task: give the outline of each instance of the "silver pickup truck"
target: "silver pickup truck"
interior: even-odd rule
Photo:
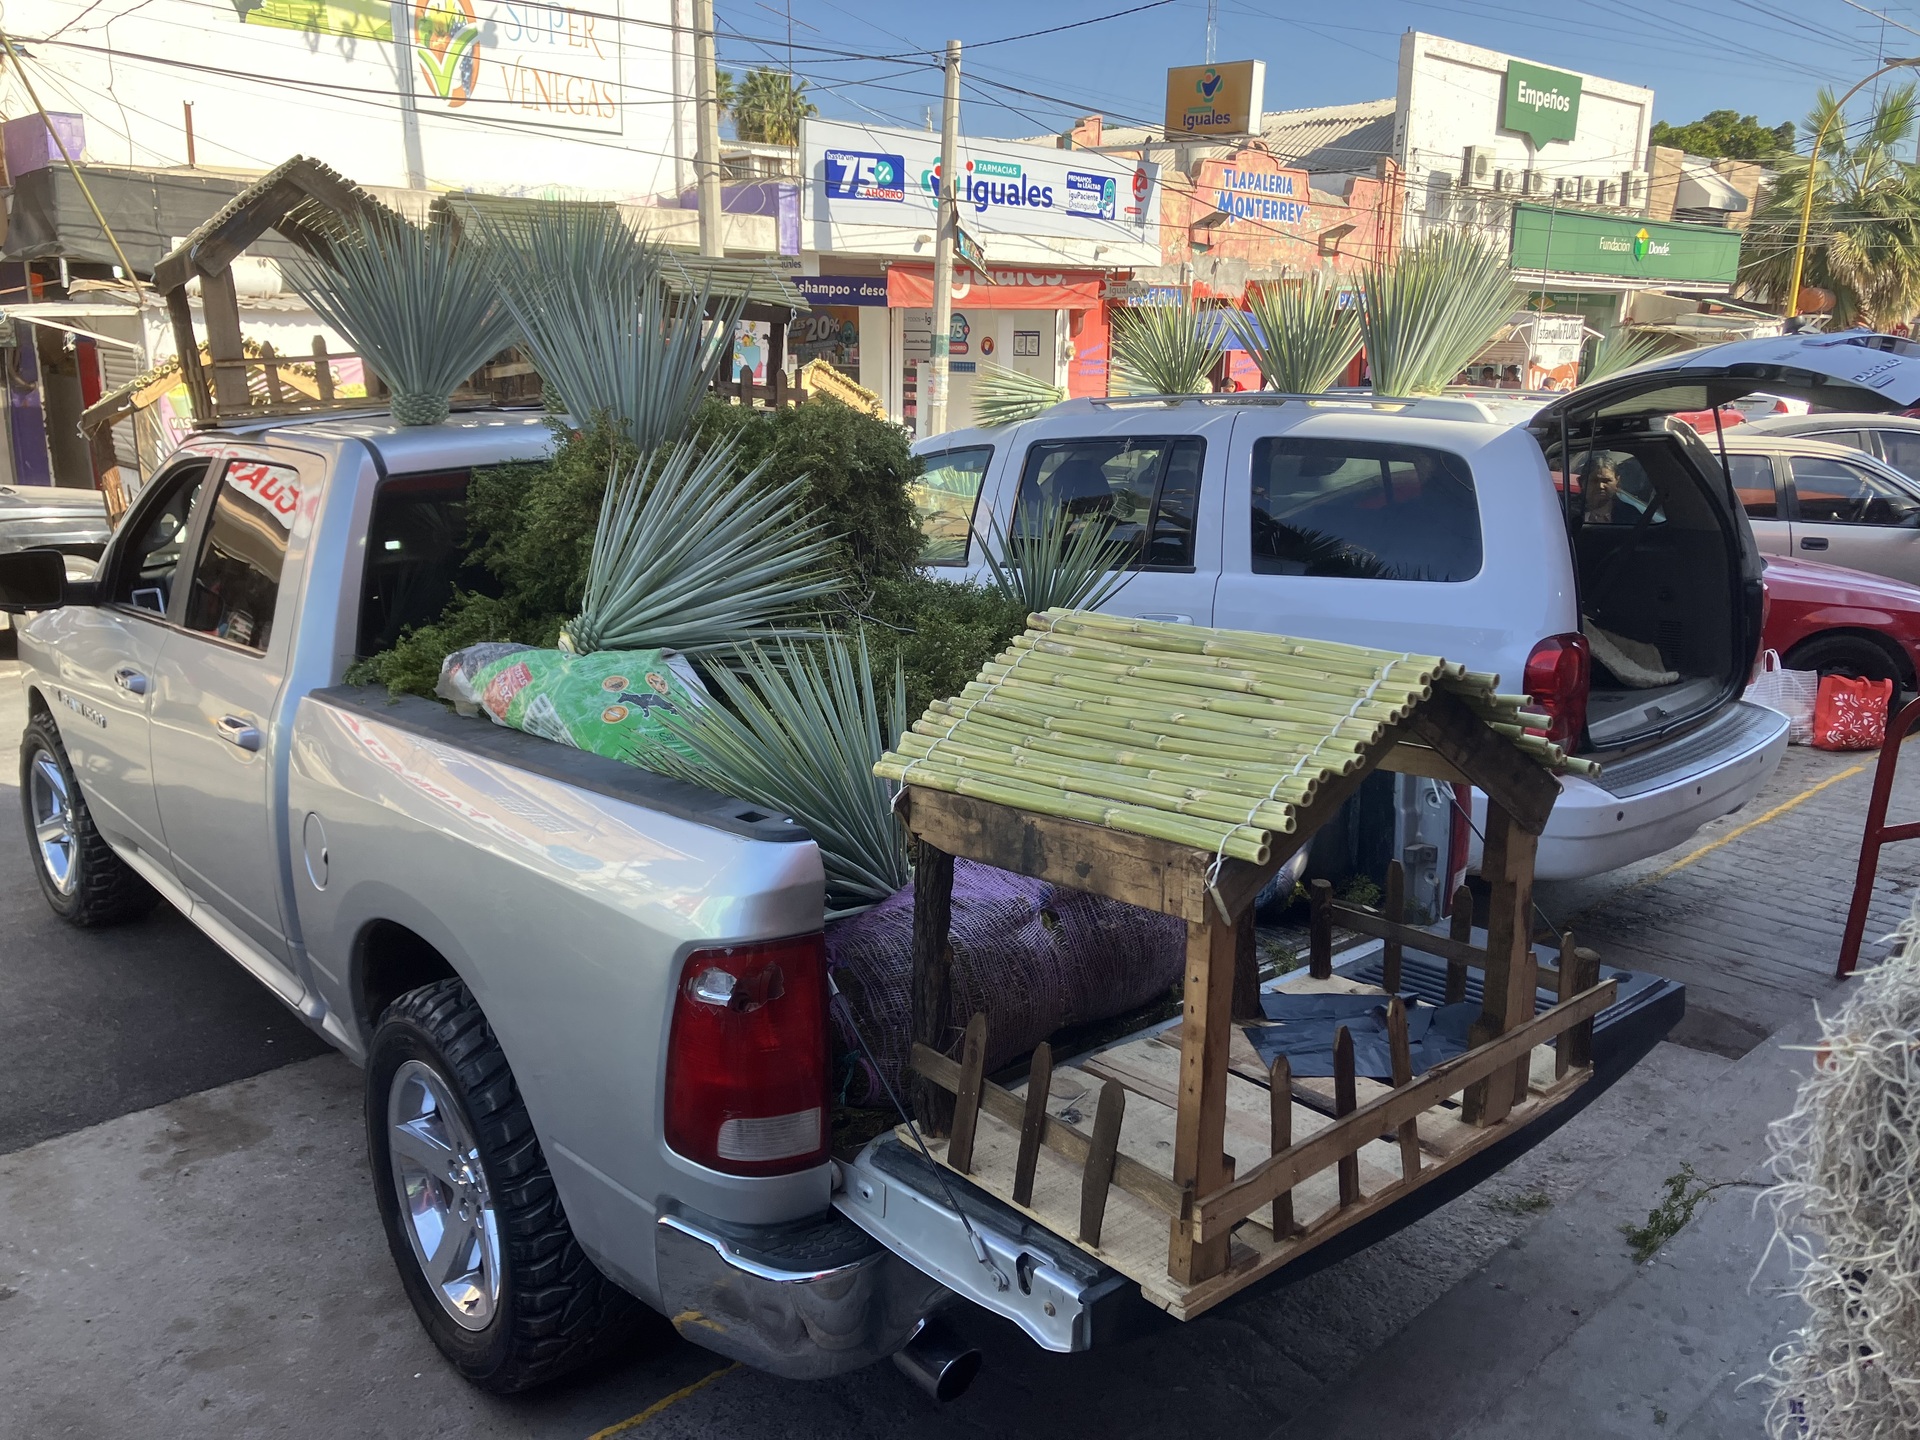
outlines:
[[[53,909],[79,927],[134,920],[165,898],[366,1072],[366,1119],[377,1207],[410,1301],[443,1353],[475,1384],[508,1391],[544,1381],[628,1334],[642,1304],[668,1316],[688,1340],[786,1377],[823,1377],[891,1356],[932,1394],[954,1394],[978,1361],[935,1316],[961,1298],[1010,1319],[1045,1349],[1072,1352],[1165,1320],[1128,1279],[887,1135],[837,1160],[831,1154],[823,867],[813,840],[785,816],[419,702],[340,685],[349,664],[440,609],[461,570],[462,502],[473,467],[541,456],[551,440],[542,420],[486,411],[411,430],[372,416],[210,432],[191,439],[148,486],[111,539],[94,580],[74,581],[52,550],[0,556],[0,610],[36,614],[20,631],[30,718],[22,746],[21,796],[40,883]],[[1620,999],[1595,1030],[1596,1094],[1676,1023],[1685,993],[1669,981],[1621,975]],[[1313,1254],[1324,1265],[1460,1193],[1566,1118],[1566,1105]],[[1442,991],[1445,969],[1407,957],[1408,985]],[[1365,977],[1368,950],[1342,968]]]

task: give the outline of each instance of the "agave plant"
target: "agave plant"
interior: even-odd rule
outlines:
[[[973,405],[976,421],[984,427],[997,427],[1030,419],[1066,398],[1064,389],[1014,369],[989,362],[982,362],[974,385]]]
[[[1361,322],[1374,392],[1383,395],[1437,394],[1489,343],[1516,307],[1512,273],[1506,258],[1468,234],[1439,230],[1403,253],[1395,264],[1371,271],[1363,278],[1364,310]]]
[[[1178,305],[1154,305],[1129,308],[1114,315],[1111,338],[1112,367],[1118,393],[1142,395],[1198,393],[1208,388],[1208,376],[1225,352],[1225,330],[1212,315],[1189,302]]]
[[[558,407],[582,423],[598,414],[608,414],[643,453],[680,439],[715,375],[730,354],[740,301],[709,305],[709,295],[671,289],[665,279],[673,262],[664,248],[640,239],[610,206],[555,204],[536,207],[510,221],[480,220],[495,262],[494,279],[546,384],[557,393]]]
[[[819,647],[800,647],[784,641],[738,647],[729,666],[713,666],[709,676],[722,701],[663,716],[663,721],[699,758],[691,759],[662,746],[646,762],[660,771],[780,811],[798,820],[819,844],[826,872],[829,903],[835,907],[880,900],[905,886],[911,875],[904,835],[891,810],[896,786],[873,777],[873,765],[906,728],[905,686],[897,665],[884,711],[872,677],[864,637],[853,643],[830,633]]]
[[[1601,333],[1581,377],[1581,383],[1586,383],[1612,375],[1653,358],[1666,348],[1659,336],[1646,333],[1635,334],[1617,326],[1610,326]]]
[[[1249,295],[1248,310],[1225,312],[1235,334],[1260,368],[1265,386],[1290,395],[1320,393],[1332,386],[1361,347],[1361,317],[1358,305],[1341,306],[1339,290],[1326,276],[1316,276],[1304,281],[1263,287]]]
[[[562,642],[581,653],[607,649],[669,648],[692,654],[722,650],[796,617],[801,603],[839,589],[841,580],[816,571],[829,560],[833,544],[817,525],[797,520],[793,512],[805,476],[769,489],[759,483],[764,465],[736,479],[733,471],[738,442],[725,442],[702,453],[691,438],[666,451],[615,466],[609,478],[588,569],[582,613],[568,626]]]
[[[448,415],[450,397],[468,376],[514,341],[515,319],[499,302],[482,246],[461,239],[445,224],[424,230],[397,219],[361,217],[327,246],[322,259],[289,265],[288,279],[314,312],[344,336],[391,391],[391,412],[396,423],[412,426],[436,424]]]
[[[1096,609],[1132,578],[1133,570],[1125,568],[1134,551],[1131,545],[1111,540],[1097,518],[1078,520],[1062,505],[1050,505],[1042,511],[1036,524],[1010,536],[991,513],[987,514],[988,540],[982,547],[994,586],[1005,598],[1022,603],[1029,614],[1055,608]]]

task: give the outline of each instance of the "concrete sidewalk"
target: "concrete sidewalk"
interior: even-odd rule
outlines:
[[[1767,1253],[1772,1223],[1755,1201],[1764,1180],[1767,1124],[1788,1111],[1812,1057],[1802,1049],[1818,1032],[1809,1020],[1761,1043],[1704,1089],[1693,1112],[1651,1132],[1646,1142],[1560,1204],[1526,1237],[1427,1309],[1404,1330],[1275,1434],[1276,1440],[1452,1440],[1541,1440],[1660,1436],[1721,1440],[1760,1435],[1768,1391],[1751,1381],[1802,1316],[1780,1252]],[[1699,1207],[1691,1224],[1645,1265],[1635,1265],[1618,1240],[1622,1217],[1636,1218],[1684,1163],[1707,1182],[1739,1181]]]

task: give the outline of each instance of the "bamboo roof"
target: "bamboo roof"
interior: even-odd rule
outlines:
[[[935,703],[875,766],[876,776],[1215,851],[1221,857],[1264,862],[1273,836],[1291,833],[1319,790],[1367,765],[1389,732],[1438,691],[1452,692],[1497,734],[1546,770],[1591,773],[1598,768],[1536,734],[1550,718],[1532,711],[1527,697],[1497,693],[1497,678],[1443,659],[1269,634],[1207,628],[1056,609],[1029,617],[1029,627],[957,697]]]

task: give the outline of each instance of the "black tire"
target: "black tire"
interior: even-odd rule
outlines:
[[[1894,686],[1893,703],[1897,704],[1901,692],[1911,687],[1913,682],[1903,666],[1890,651],[1868,636],[1856,634],[1838,633],[1811,637],[1798,645],[1782,660],[1786,668],[1817,671],[1822,676],[1833,674],[1874,681],[1893,680]]]
[[[550,1381],[631,1338],[646,1311],[638,1300],[606,1278],[583,1252],[573,1235],[514,1077],[485,1016],[462,981],[448,979],[407,993],[388,1007],[375,1032],[366,1073],[366,1117],[376,1198],[392,1255],[415,1313],[444,1356],[474,1385],[495,1393],[515,1393]],[[457,1321],[423,1268],[396,1184],[389,1106],[397,1078],[412,1061],[435,1073],[454,1103],[478,1154],[480,1182],[491,1201],[498,1252],[497,1296],[481,1329]]]
[[[20,795],[29,855],[43,892],[57,916],[76,927],[93,928],[129,922],[149,915],[160,898],[157,892],[112,850],[95,825],[53,719],[43,712],[32,715],[21,740]],[[36,833],[35,803],[45,803],[55,773],[65,798],[68,867],[63,881]]]

